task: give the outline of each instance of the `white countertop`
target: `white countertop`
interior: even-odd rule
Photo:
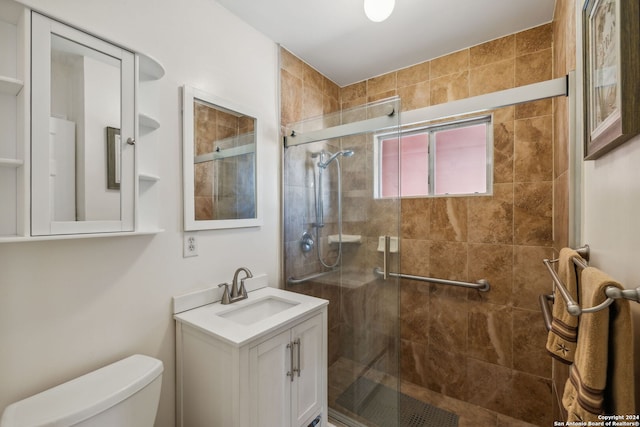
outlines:
[[[176,321],[193,327],[235,346],[241,346],[254,339],[267,334],[287,323],[303,317],[312,311],[320,309],[329,304],[327,300],[270,287],[265,287],[249,292],[247,299],[226,305],[216,302],[173,315]],[[297,304],[293,306],[250,325],[244,325],[220,316],[221,314],[252,304],[257,300],[269,297],[274,297]]]

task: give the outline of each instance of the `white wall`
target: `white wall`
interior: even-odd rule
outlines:
[[[34,8],[151,55],[163,64],[166,70],[165,77],[156,84],[160,127],[157,132],[155,155],[158,162],[160,204],[159,225],[167,231],[157,235],[0,244],[0,410],[10,403],[133,353],[143,353],[160,358],[165,366],[157,426],[174,426],[174,325],[171,315],[171,296],[230,280],[236,267],[246,266],[256,273],[267,273],[274,284],[279,282],[279,171],[280,155],[277,120],[277,49],[275,44],[230,14],[212,0],[26,0]],[[260,228],[197,232],[199,257],[182,259],[182,226],[180,86],[186,83],[259,112],[259,152],[258,178],[263,197],[264,226]]]
[[[599,268],[620,282],[627,288],[640,288],[640,136],[638,136],[597,160],[584,162],[583,177],[583,243],[590,244],[591,254],[590,264]],[[631,303],[634,316],[636,395],[637,404],[640,409],[640,342],[640,304]]]
[[[584,162],[584,242],[590,244],[591,249],[592,263],[608,271],[617,279],[625,283],[627,287],[640,287],[640,217],[640,137],[636,137],[617,149],[594,161]]]

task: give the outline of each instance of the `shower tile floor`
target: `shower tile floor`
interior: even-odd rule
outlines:
[[[408,382],[402,381],[400,385],[401,392],[413,398],[459,415],[459,427],[537,427],[535,425],[462,401],[441,394]],[[394,388],[397,380],[390,375],[379,372],[341,356],[334,364],[329,367],[329,376],[333,382],[329,386],[329,407],[338,408],[336,400],[360,375],[372,380]],[[351,418],[366,426],[376,427],[376,425],[340,407],[340,412],[345,413]],[[350,427],[330,417],[329,423],[336,427]]]

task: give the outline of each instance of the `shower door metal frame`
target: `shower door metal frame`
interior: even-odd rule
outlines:
[[[399,123],[401,127],[468,114],[484,112],[499,108],[553,97],[569,95],[569,76],[558,78],[541,82],[467,98],[445,103],[402,112]],[[378,117],[308,132],[300,132],[293,129],[291,133],[284,137],[284,148],[292,146],[330,139],[393,128],[397,125],[396,106],[388,110],[385,115]],[[395,97],[384,101],[399,101],[401,98]]]

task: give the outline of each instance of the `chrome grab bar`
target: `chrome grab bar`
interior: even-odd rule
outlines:
[[[290,277],[287,280],[287,284],[292,285],[303,283],[307,281],[315,279],[339,271],[339,269],[335,268],[337,269],[334,269],[322,272],[316,273],[311,274],[300,278]]]
[[[490,290],[490,283],[485,279],[480,279],[474,283],[444,279],[433,278],[399,273],[387,272],[388,276],[393,277],[406,279],[439,284],[462,287],[473,289],[476,289],[482,292],[486,292]],[[372,272],[379,277],[384,277],[384,271],[377,267]]]

